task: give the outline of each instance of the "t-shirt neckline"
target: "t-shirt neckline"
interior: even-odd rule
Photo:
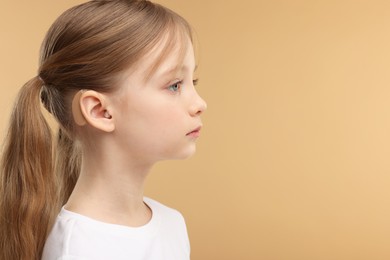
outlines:
[[[144,225],[136,227],[134,227],[106,222],[95,219],[66,209],[65,206],[62,207],[58,217],[62,218],[71,219],[76,221],[84,225],[93,226],[93,228],[104,229],[115,232],[124,232],[129,235],[129,232],[134,233],[151,234],[155,233],[159,225],[160,220],[159,219],[159,214],[157,209],[151,199],[145,197],[144,200],[145,205],[149,207],[152,213],[151,219]]]

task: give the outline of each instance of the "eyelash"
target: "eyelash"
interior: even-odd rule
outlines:
[[[173,92],[177,92],[181,90],[181,86],[183,82],[182,80],[180,81],[179,81],[169,86],[168,89]],[[193,85],[195,86],[197,85],[199,80],[198,79],[194,79],[193,81]]]
[[[173,92],[178,92],[181,88],[182,82],[184,81],[179,81],[169,86],[168,89],[169,90]]]

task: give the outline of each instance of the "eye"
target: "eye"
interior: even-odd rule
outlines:
[[[168,89],[169,90],[173,92],[177,92],[180,91],[181,87],[182,81],[178,81],[180,82],[177,82],[169,86]]]

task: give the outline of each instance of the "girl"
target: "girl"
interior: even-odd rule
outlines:
[[[195,65],[190,25],[182,18],[168,9],[145,0],[95,0],[73,7],[60,16],[51,27],[42,46],[38,75],[24,85],[20,92],[14,108],[2,158],[0,196],[0,254],[2,260],[19,259],[94,259],[157,259],[182,260],[189,259],[190,250],[185,224],[181,214],[153,200],[143,196],[144,181],[151,166],[159,160],[187,158],[195,152],[195,141],[200,134],[201,124],[200,116],[207,106],[196,92],[194,75]],[[40,110],[40,101],[58,122],[59,128],[56,142],[53,148],[50,130]]]

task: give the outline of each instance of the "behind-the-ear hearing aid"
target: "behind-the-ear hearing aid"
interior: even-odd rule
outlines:
[[[83,95],[84,90],[79,90],[75,95],[72,101],[72,112],[75,123],[80,126],[83,126],[87,124],[87,122],[82,113],[80,105],[80,100],[82,93]]]

